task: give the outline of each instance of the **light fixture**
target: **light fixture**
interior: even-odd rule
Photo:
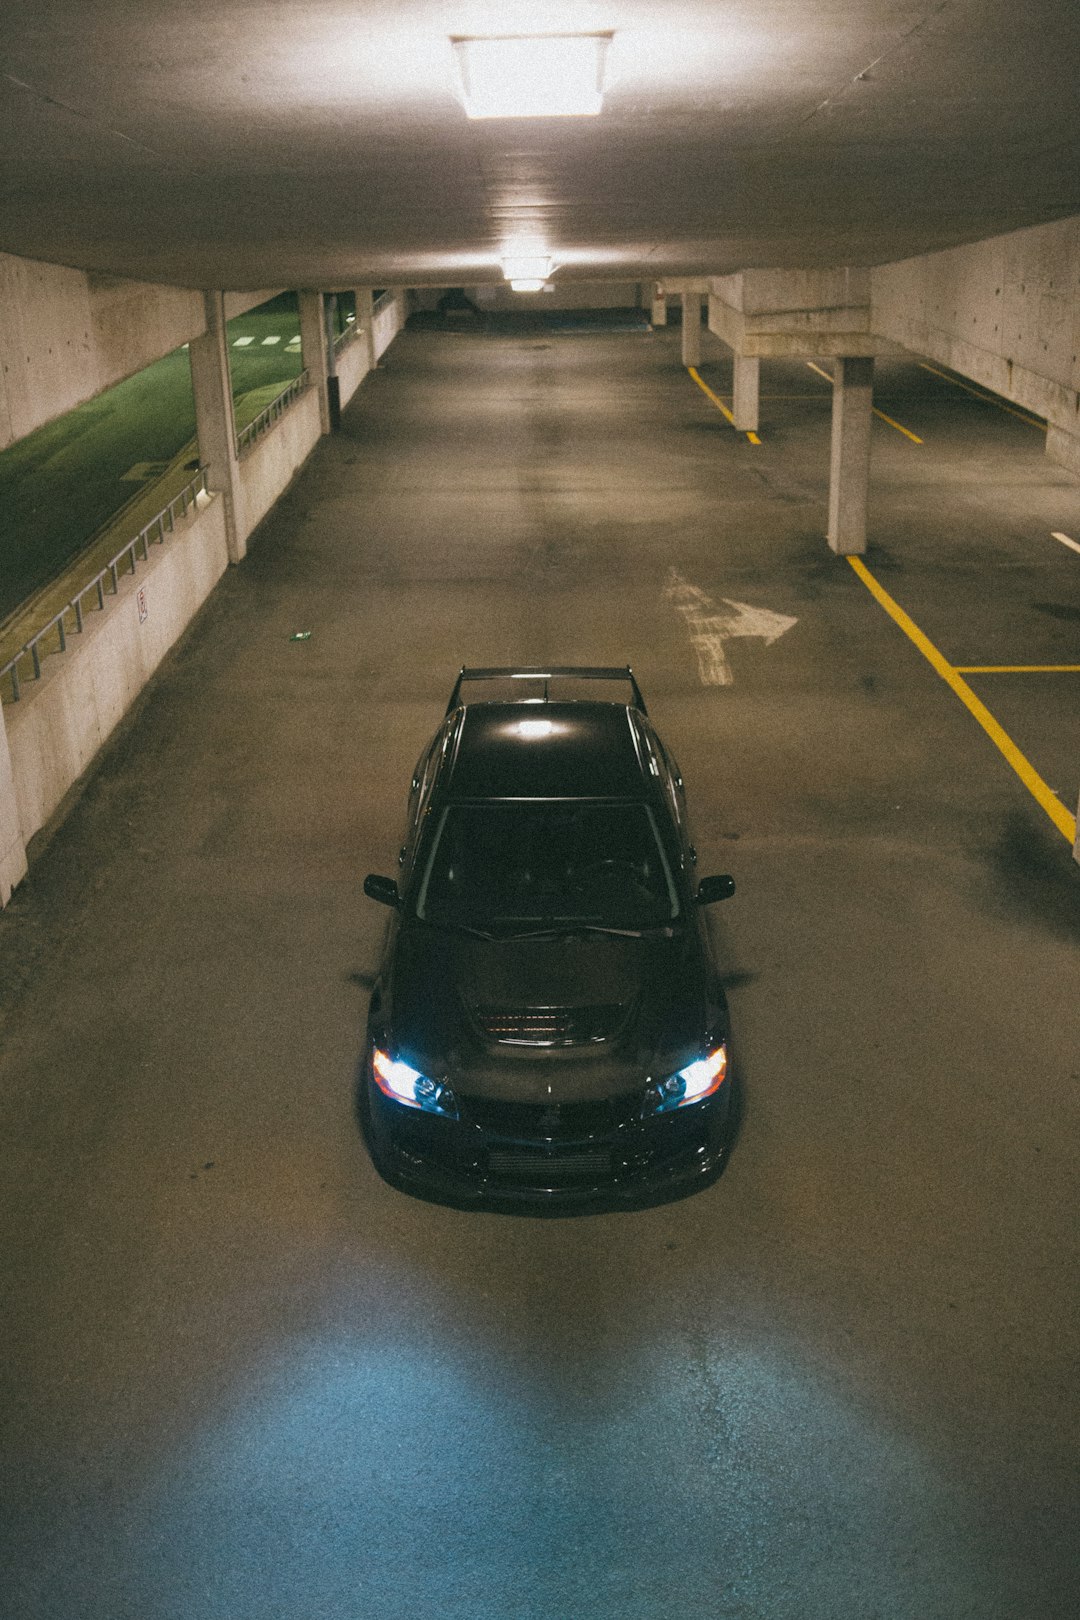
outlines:
[[[605,57],[612,34],[602,33],[505,36],[452,37],[451,41],[457,64],[467,114],[471,118],[594,116],[601,111]]]
[[[541,286],[552,273],[552,261],[550,255],[531,253],[533,254],[515,254],[504,257],[502,263],[504,278],[512,283],[520,281],[527,282],[537,281]]]
[[[543,280],[536,278],[519,278],[510,280],[510,289],[516,292],[533,293],[542,291],[547,283]]]

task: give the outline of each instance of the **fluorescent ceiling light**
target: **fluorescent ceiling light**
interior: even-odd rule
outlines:
[[[503,258],[502,265],[505,279],[512,281],[521,280],[534,280],[545,281],[552,273],[552,261],[549,255],[534,254],[525,255],[514,254]]]
[[[604,62],[611,33],[520,36],[454,37],[451,41],[459,70],[467,115],[472,118],[568,116],[591,116],[601,112]]]
[[[532,278],[518,278],[510,281],[511,290],[518,292],[537,292],[542,291],[546,283],[544,279]]]

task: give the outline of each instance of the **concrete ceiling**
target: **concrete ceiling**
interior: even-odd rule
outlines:
[[[1072,0],[501,0],[3,0],[0,34],[0,250],[89,269],[194,286],[243,287],[469,283],[499,278],[499,257],[515,238],[532,238],[553,253],[559,278],[638,278],[722,273],[752,266],[872,264],[1080,212],[1080,2]],[[449,35],[614,29],[604,110],[598,118],[469,122],[455,94]]]

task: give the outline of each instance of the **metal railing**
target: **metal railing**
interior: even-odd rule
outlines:
[[[335,354],[339,353],[357,337],[362,329],[359,323],[354,321],[349,323],[341,333],[334,336],[333,345]]]
[[[148,523],[40,630],[0,670],[0,682],[6,676],[10,677],[12,702],[19,702],[21,695],[20,663],[30,659],[34,681],[42,676],[42,656],[54,651],[62,653],[66,650],[69,631],[67,620],[73,615],[75,633],[83,633],[85,615],[84,600],[90,593],[95,593],[97,610],[105,611],[106,596],[118,594],[120,573],[135,574],[141,546],[142,561],[148,560],[150,543],[163,544],[166,534],[174,530],[177,515],[185,516],[199,495],[207,491],[205,469],[201,470],[171,502]],[[56,647],[48,648],[42,645],[55,631]]]
[[[242,455],[284,412],[307,387],[310,379],[309,372],[305,369],[250,423],[237,436],[237,455]]]

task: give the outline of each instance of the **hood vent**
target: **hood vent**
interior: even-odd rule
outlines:
[[[480,1007],[473,1011],[480,1029],[487,1038],[501,1044],[531,1047],[578,1047],[602,1043],[612,1038],[623,1019],[626,1010],[619,1003],[593,1006],[555,1007],[544,1006],[524,1007]]]

